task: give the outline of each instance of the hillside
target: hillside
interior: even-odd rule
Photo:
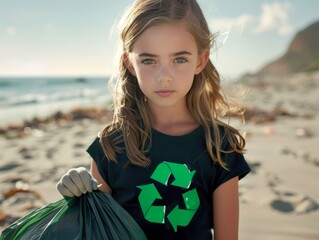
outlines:
[[[286,52],[283,56],[276,60],[268,64],[255,74],[252,76],[279,75],[284,75],[297,73],[304,72],[308,72],[315,71],[319,70],[319,20],[299,32],[296,35],[290,44]]]

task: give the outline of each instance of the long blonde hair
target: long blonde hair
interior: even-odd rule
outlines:
[[[114,114],[112,123],[105,128],[101,135],[101,141],[106,157],[110,160],[116,161],[116,154],[123,151],[127,154],[129,164],[147,167],[150,163],[150,159],[145,156],[151,147],[151,132],[152,128],[147,103],[143,98],[144,96],[138,85],[136,77],[131,74],[124,63],[124,54],[122,54],[120,61],[119,70],[114,95]],[[227,167],[221,158],[221,152],[225,151],[221,146],[226,139],[229,142],[231,147],[230,151],[242,152],[245,144],[245,140],[237,130],[217,119],[225,115],[230,109],[229,105],[224,96],[220,84],[220,76],[210,60],[200,74],[196,75],[192,86],[186,97],[187,105],[190,112],[194,119],[202,126],[205,131],[207,150],[212,160],[218,163],[225,168]],[[136,0],[123,18],[122,25],[120,30],[122,43],[122,53],[129,53],[132,49],[134,44],[140,35],[147,29],[152,26],[165,23],[174,23],[183,22],[195,39],[197,44],[199,53],[211,48],[214,42],[214,37],[211,33],[203,14],[196,0]],[[224,127],[225,131],[221,134],[220,127]]]

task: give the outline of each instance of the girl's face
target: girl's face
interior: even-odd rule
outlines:
[[[180,104],[185,105],[186,99],[186,95],[189,91],[193,83],[194,75],[200,73],[207,63],[209,56],[209,50],[206,50],[203,54],[199,55],[197,45],[193,37],[181,23],[176,24],[164,24],[153,26],[144,31],[136,41],[131,52],[123,59],[128,59],[125,63],[131,73],[137,77],[138,83],[140,88],[146,97],[150,107],[160,106],[164,107],[174,106]]]

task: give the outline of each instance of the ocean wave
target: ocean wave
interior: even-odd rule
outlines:
[[[75,85],[73,86],[88,85],[94,84],[92,85],[107,83],[108,79],[107,77],[103,78],[104,77],[91,78],[77,77],[79,78],[69,77],[56,77],[58,78],[52,77],[10,77],[6,78],[2,77],[0,79],[0,89],[3,88],[29,87],[35,87],[35,88],[39,87],[48,86],[48,87],[53,86],[60,86],[62,87],[67,85],[70,86]]]
[[[111,94],[107,87],[107,79],[102,77],[92,78],[50,78],[38,77],[34,78],[30,77],[18,78],[6,78],[2,77],[0,80],[0,108],[3,109],[13,108],[17,106],[21,107],[26,106],[36,106],[36,104],[57,103],[63,103],[63,101],[71,101],[94,100],[98,98],[111,95]]]
[[[90,80],[86,78],[65,78],[60,79],[58,78],[56,79],[50,79],[46,80],[46,85],[70,85],[77,84],[88,83]]]
[[[9,87],[13,85],[15,84],[11,81],[7,80],[0,80],[0,88],[5,87]]]
[[[86,88],[85,89],[62,92],[54,92],[50,94],[44,94],[38,93],[26,94],[19,96],[10,96],[9,95],[7,99],[2,99],[2,101],[0,101],[0,105],[8,107],[12,106],[16,106],[27,105],[43,103],[48,102],[58,102],[70,100],[83,99],[93,99],[98,97],[102,95],[102,92],[98,91],[99,90]]]

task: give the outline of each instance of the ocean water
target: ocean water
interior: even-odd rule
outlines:
[[[17,124],[35,117],[43,117],[58,111],[67,111],[77,107],[107,107],[107,102],[111,99],[112,94],[108,87],[108,77],[93,77],[83,78],[61,77],[0,77],[0,125]]]

